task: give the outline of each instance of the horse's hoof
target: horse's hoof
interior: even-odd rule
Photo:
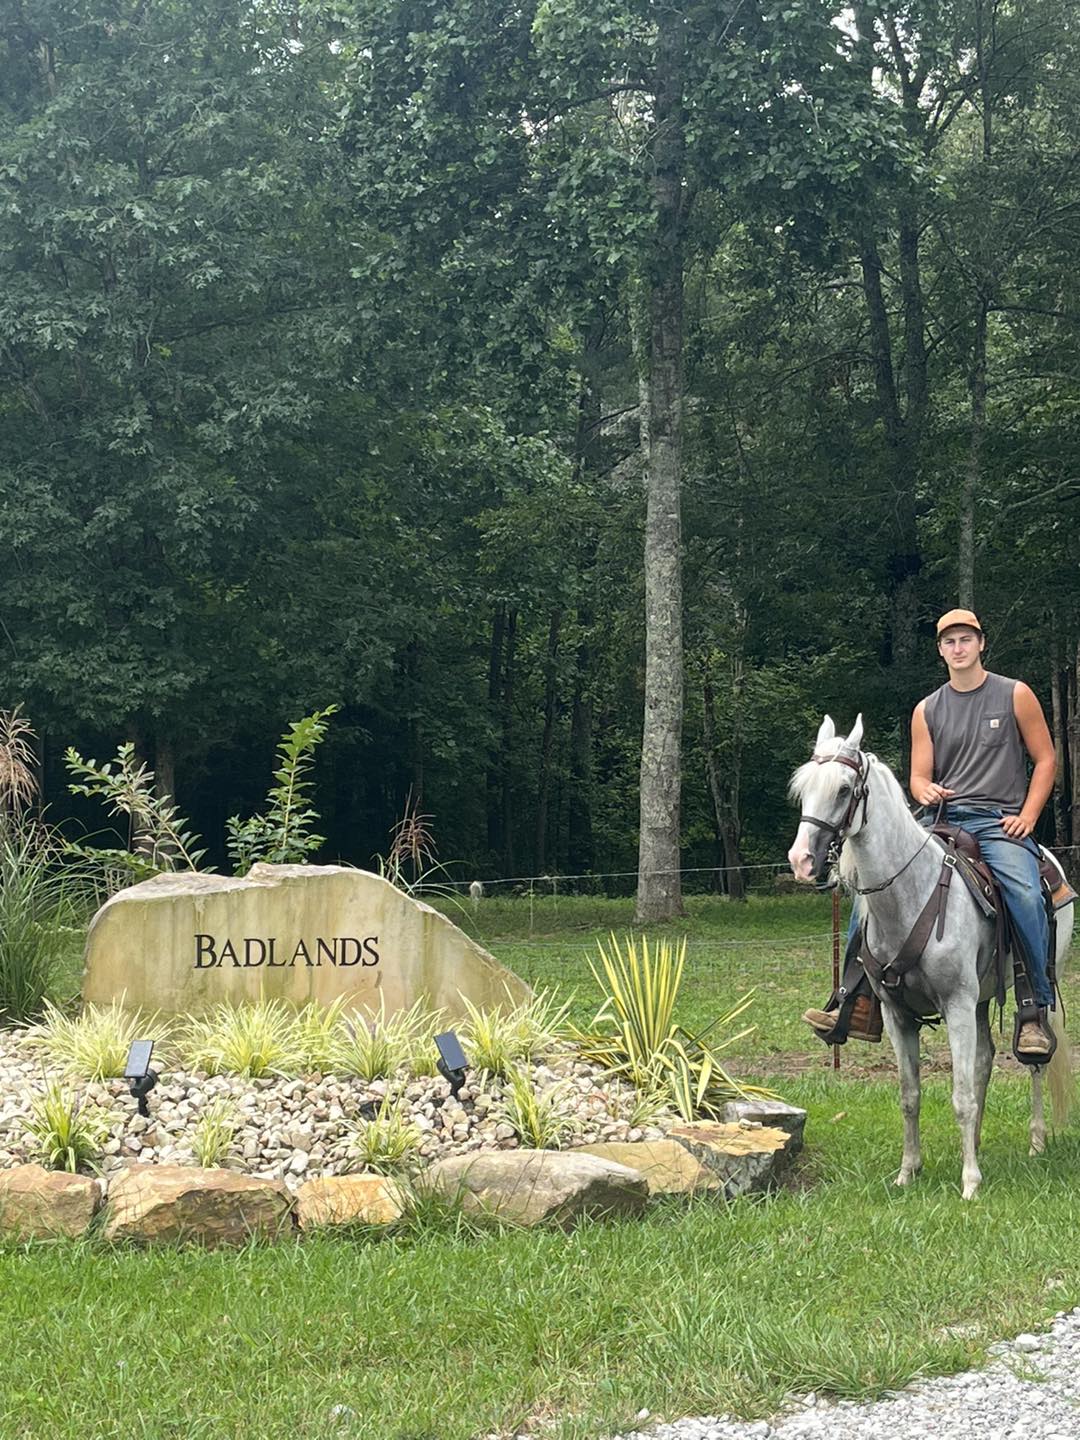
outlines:
[[[974,1182],[964,1186],[962,1192],[962,1199],[966,1201],[974,1198],[979,1188],[979,1182]]]
[[[1045,1141],[1037,1141],[1033,1140],[1030,1145],[1028,1153],[1029,1157],[1035,1157],[1045,1153]]]

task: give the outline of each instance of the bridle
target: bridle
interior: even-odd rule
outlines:
[[[869,757],[864,756],[860,750],[853,755],[842,752],[832,755],[812,754],[812,762],[820,765],[836,761],[852,770],[856,775],[847,807],[842,818],[836,824],[804,813],[800,815],[800,823],[808,823],[832,834],[826,858],[829,865],[835,865],[860,806],[863,808],[860,829],[866,825],[868,804]]]
[[[860,806],[862,810],[860,830],[865,827],[867,820],[870,765],[874,757],[856,751],[854,756],[843,752],[832,755],[812,754],[812,763],[821,764],[837,762],[854,771],[856,775],[848,805],[841,820],[835,823],[805,814],[800,814],[800,822],[806,822],[833,834],[825,858],[829,867],[838,864],[841,851]],[[934,836],[929,830],[923,843],[896,873],[880,884],[864,888],[855,886],[855,893],[861,895],[877,893],[890,887],[910,866]]]

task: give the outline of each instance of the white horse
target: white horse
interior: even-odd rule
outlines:
[[[863,730],[861,714],[846,739],[839,738],[828,715],[819,730],[812,760],[795,771],[790,789],[802,806],[800,824],[788,858],[797,879],[807,882],[825,877],[839,844],[841,878],[859,895],[870,951],[883,962],[899,955],[942,875],[943,849],[913,817],[898,782],[886,765],[861,750]],[[920,1088],[918,1016],[942,1015],[947,1027],[953,1069],[953,1105],[962,1136],[962,1192],[965,1199],[973,1197],[982,1179],[977,1160],[983,1111],[994,1051],[989,1012],[995,991],[994,922],[984,915],[965,884],[958,880],[949,886],[943,928],[935,924],[919,959],[900,988],[902,1000],[872,979],[898,1063],[904,1130],[903,1156],[896,1185],[907,1185],[921,1168],[919,1129]],[[1047,1068],[1054,1125],[1064,1125],[1072,1094],[1071,1057],[1058,1010],[1050,1016],[1059,1042],[1047,1067],[1032,1067],[1033,1097],[1029,1153],[1041,1153],[1046,1137],[1042,1096],[1042,1068]],[[1072,903],[1056,915],[1057,963],[1060,974],[1074,923]]]

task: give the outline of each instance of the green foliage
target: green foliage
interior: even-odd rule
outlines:
[[[277,754],[278,766],[274,773],[275,783],[267,794],[266,810],[242,822],[235,814],[227,820],[227,848],[237,874],[243,875],[257,862],[280,864],[302,863],[323,844],[324,838],[312,830],[319,817],[310,804],[311,770],[316,749],[326,736],[328,719],[341,708],[335,704],[292,723],[281,738]]]
[[[295,1013],[279,999],[262,999],[253,1002],[217,1005],[208,1016],[188,1018],[178,1029],[176,1044],[185,1067],[211,1074],[238,1074],[255,1078],[272,1075],[285,1076],[299,1073],[302,1063]]]
[[[93,759],[84,759],[73,746],[65,751],[65,763],[74,780],[68,786],[71,794],[104,799],[110,815],[129,818],[129,843],[135,848],[133,853],[72,843],[69,851],[100,864],[104,870],[127,867],[135,879],[166,870],[197,870],[205,854],[170,796],[162,797],[154,793],[155,773],[137,759],[134,742],[121,743],[114,760],[100,765]]]
[[[718,1114],[725,1101],[737,1096],[766,1093],[761,1088],[740,1083],[721,1063],[720,1053],[750,1032],[745,1028],[718,1041],[715,1036],[726,1031],[751,1002],[751,993],[697,1034],[682,1027],[674,1018],[685,963],[686,940],[676,948],[664,939],[652,948],[644,935],[639,943],[629,934],[621,947],[613,933],[607,946],[599,944],[602,974],[590,961],[591,972],[606,997],[589,1031],[574,1031],[583,1057],[628,1080],[651,1101],[664,1094],[684,1119]]]
[[[350,998],[346,995],[339,997],[326,1007],[313,1000],[297,1011],[294,1023],[294,1039],[297,1058],[302,1073],[331,1072],[336,1068],[341,1046],[342,1014]]]
[[[360,1013],[347,1018],[339,1029],[337,1045],[333,1057],[333,1068],[337,1073],[353,1075],[367,1081],[394,1077],[399,1069],[408,1065],[410,1058],[419,1047],[428,1043],[438,1027],[442,1012],[431,1012],[420,997],[410,1007],[387,1015],[384,998],[380,993],[380,1009],[371,1019]]]
[[[192,1149],[198,1164],[204,1167],[216,1167],[221,1165],[230,1157],[238,1125],[238,1113],[234,1102],[225,1097],[216,1097],[201,1110],[191,1134]]]
[[[495,1076],[510,1077],[520,1061],[527,1061],[549,1054],[568,1038],[569,1032],[566,1021],[573,1000],[558,1003],[553,991],[543,991],[528,1001],[513,1005],[509,995],[505,1006],[479,1007],[462,993],[460,997],[468,1017],[463,1027],[463,1036],[470,1061],[474,1068],[488,1071]]]
[[[374,1118],[357,1122],[349,1143],[350,1154],[361,1168],[378,1173],[392,1174],[406,1167],[416,1155],[422,1142],[422,1134],[409,1118],[407,1110],[388,1091],[378,1106]]]
[[[68,1015],[49,1002],[45,1003],[43,1020],[25,1031],[25,1043],[77,1079],[95,1081],[122,1076],[131,1043],[138,1038],[151,1039],[159,1046],[170,1038],[170,1027],[156,1012],[149,1015],[135,1014],[123,1008],[123,996],[107,1006],[88,1004],[78,1014]]]
[[[83,875],[62,865],[62,844],[52,831],[27,816],[0,818],[0,1020],[26,1022],[41,1012],[74,943],[78,943],[88,908],[88,889]]]
[[[580,1123],[574,1115],[566,1113],[566,1107],[573,1102],[575,1092],[571,1081],[563,1080],[541,1091],[537,1089],[527,1069],[514,1065],[506,1075],[507,1085],[498,1108],[500,1117],[512,1126],[524,1146],[537,1149],[560,1149],[580,1130]]]
[[[108,1123],[97,1106],[92,1106],[65,1090],[59,1082],[50,1079],[43,1094],[34,1097],[26,1134],[33,1147],[33,1154],[46,1168],[76,1173],[93,1168],[108,1134]]]

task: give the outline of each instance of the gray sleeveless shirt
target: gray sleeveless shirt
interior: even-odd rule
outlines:
[[[945,683],[925,700],[924,714],[934,748],[934,781],[957,792],[950,803],[999,808],[1016,814],[1025,802],[1028,784],[1024,747],[1014,715],[1012,695],[1017,681],[988,672],[983,683],[974,691],[962,692]]]

